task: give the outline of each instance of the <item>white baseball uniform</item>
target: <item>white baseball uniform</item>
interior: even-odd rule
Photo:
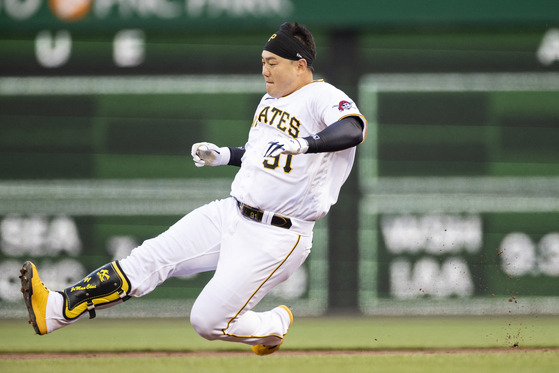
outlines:
[[[250,131],[241,167],[232,184],[231,197],[209,203],[189,213],[159,236],[147,240],[119,263],[130,281],[132,297],[139,297],[149,293],[168,278],[215,270],[215,274],[202,291],[193,306],[190,317],[191,324],[202,337],[212,340],[217,339],[253,344],[278,345],[286,333],[290,322],[288,313],[279,307],[267,312],[250,311],[271,289],[288,278],[304,261],[311,250],[313,222],[325,215],[338,197],[339,191],[350,171],[355,157],[355,147],[338,152],[291,155],[263,158],[268,142],[282,136],[295,138],[313,135],[346,116],[361,116],[355,104],[341,91],[326,82],[318,81],[307,85],[286,97],[274,98],[266,94],[258,105]],[[51,291],[47,308],[47,328],[49,332],[68,323],[59,313],[62,308],[62,296]],[[258,222],[240,214],[239,202],[262,211],[262,221]],[[271,225],[275,215],[290,219],[290,228]],[[367,127],[364,117],[364,133]]]
[[[348,176],[353,164],[356,148],[350,148],[339,152],[292,155],[281,155],[278,160],[272,158],[262,159],[269,142],[281,135],[293,138],[306,137],[321,131],[331,124],[347,116],[361,116],[356,106],[342,91],[323,81],[315,81],[285,97],[277,98],[265,95],[258,106],[250,132],[241,169],[236,176],[232,186],[232,195],[246,204],[293,218],[314,221],[325,216],[329,209],[337,200],[340,189]],[[366,127],[364,123],[364,139],[366,134]]]

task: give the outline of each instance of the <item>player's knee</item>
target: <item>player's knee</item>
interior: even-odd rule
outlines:
[[[194,308],[190,316],[190,322],[195,331],[202,337],[208,340],[214,340],[218,338],[223,334],[220,330],[215,327],[216,323],[207,316],[200,312],[194,312]]]

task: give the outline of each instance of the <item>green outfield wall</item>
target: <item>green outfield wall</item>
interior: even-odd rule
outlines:
[[[559,6],[553,2],[504,2],[380,1],[318,2],[283,0],[257,1],[166,0],[148,1],[103,0],[76,2],[25,0],[0,0],[0,317],[26,316],[19,289],[18,268],[25,259],[36,260],[45,283],[55,289],[68,285],[108,261],[121,257],[201,204],[228,195],[234,168],[196,168],[189,157],[191,143],[203,140],[236,147],[244,144],[256,105],[265,90],[260,75],[260,54],[265,39],[285,20],[297,20],[311,27],[318,45],[316,75],[344,89],[357,103],[370,122],[366,141],[359,147],[355,168],[328,218],[316,225],[313,252],[301,270],[262,304],[291,303],[302,313],[313,315],[343,312],[370,314],[454,314],[559,313],[557,282],[559,274],[559,153],[556,145],[559,140]],[[211,273],[189,278],[172,279],[144,299],[106,311],[117,318],[129,310],[140,316],[184,316]]]

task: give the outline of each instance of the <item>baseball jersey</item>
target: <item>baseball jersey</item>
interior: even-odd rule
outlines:
[[[314,221],[323,217],[337,200],[341,187],[347,178],[354,163],[356,147],[334,152],[291,155],[282,154],[277,157],[263,158],[269,143],[282,137],[295,138],[310,136],[321,131],[331,124],[347,116],[361,116],[364,126],[362,138],[366,137],[367,123],[354,102],[343,92],[332,85],[323,81],[315,81],[284,97],[278,98],[265,94],[257,107],[242,160],[242,164],[232,184],[231,195],[240,201],[251,206],[285,216],[310,221]]]

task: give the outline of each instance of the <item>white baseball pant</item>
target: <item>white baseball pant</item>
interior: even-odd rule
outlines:
[[[160,235],[145,242],[119,263],[131,282],[131,296],[139,297],[149,293],[169,277],[190,275],[201,272],[215,270],[215,274],[202,291],[192,307],[190,318],[192,326],[203,337],[210,340],[216,339],[254,344],[277,345],[287,331],[290,321],[287,313],[279,307],[267,312],[250,311],[272,288],[284,281],[303,263],[310,252],[312,241],[312,225],[307,225],[298,232],[253,221],[241,215],[235,199],[231,197],[207,204],[191,212]]]

